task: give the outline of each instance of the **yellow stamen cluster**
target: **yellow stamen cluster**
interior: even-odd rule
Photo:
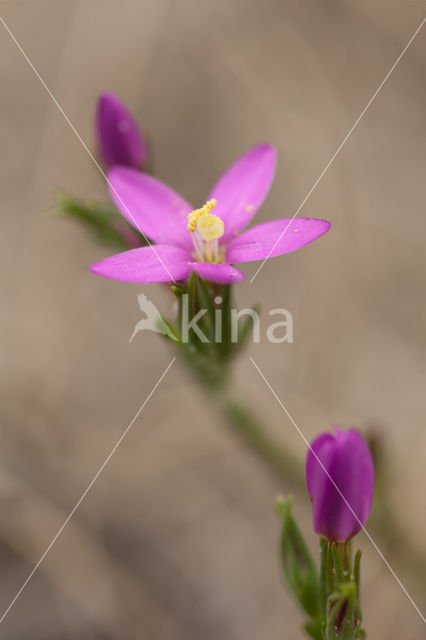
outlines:
[[[207,241],[216,240],[222,236],[224,232],[224,224],[222,220],[217,216],[210,213],[206,213],[198,218],[197,223],[197,230],[203,239],[203,240]]]
[[[207,201],[205,205],[199,209],[195,210],[188,215],[188,221],[187,228],[191,233],[196,231],[197,227],[197,222],[200,217],[206,214],[210,214],[210,213],[217,203],[216,199],[212,199]]]

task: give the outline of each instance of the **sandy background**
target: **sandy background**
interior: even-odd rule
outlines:
[[[84,140],[93,145],[93,111],[97,93],[110,89],[125,100],[153,141],[156,173],[198,206],[219,174],[242,152],[261,139],[276,143],[279,157],[277,178],[258,220],[292,216],[423,18],[425,2],[368,0],[202,0],[19,0],[0,2],[1,14]],[[285,306],[294,315],[294,345],[253,345],[241,356],[236,367],[236,390],[304,464],[305,445],[248,359],[251,354],[308,439],[333,423],[365,429],[373,427],[384,443],[388,467],[388,498],[403,525],[407,542],[384,547],[385,555],[420,608],[426,611],[426,579],[407,566],[406,549],[425,554],[426,346],[424,171],[426,31],[424,27],[306,204],[302,215],[331,219],[332,231],[308,249],[269,261],[251,286],[255,263],[244,267],[248,279],[237,288],[241,307],[260,301],[264,309]],[[74,225],[48,215],[58,187],[76,195],[107,199],[102,178],[4,28],[0,25],[1,192],[0,279],[1,284],[0,609],[4,611],[171,359],[172,352],[158,337],[140,333],[130,346],[127,341],[139,316],[136,295],[142,288],[103,280],[88,273],[88,265],[107,254]],[[302,638],[300,613],[281,583],[276,558],[278,524],[271,508],[275,494],[292,488],[270,476],[259,461],[241,445],[176,362],[105,470],[0,627],[0,637],[10,639],[80,639],[231,640]],[[424,632],[423,622],[364,535],[358,538],[364,550],[364,616],[370,639],[418,640]],[[314,549],[308,497],[300,493],[295,506]],[[158,286],[148,285],[142,290],[166,313],[170,299]]]

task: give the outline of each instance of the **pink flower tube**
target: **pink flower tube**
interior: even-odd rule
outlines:
[[[374,488],[374,468],[371,453],[363,437],[354,429],[343,431],[336,427],[336,435],[325,433],[318,436],[312,443],[307,455],[306,466],[306,477],[307,487],[313,503],[313,526],[318,535],[335,542],[346,542],[363,528],[370,514]]]
[[[95,124],[98,146],[102,157],[107,167],[118,165],[141,169],[146,165],[148,154],[147,145],[137,124],[123,103],[113,93],[104,93],[99,96],[96,112]]]

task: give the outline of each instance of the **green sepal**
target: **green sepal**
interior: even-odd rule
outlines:
[[[280,546],[281,563],[284,577],[290,589],[301,606],[311,619],[306,627],[313,638],[322,638],[320,629],[321,609],[319,578],[317,569],[301,532],[291,512],[292,504],[292,497],[286,499],[278,498],[275,509],[282,520],[282,528]]]
[[[357,587],[355,582],[351,581],[339,585],[335,592],[331,594],[327,600],[325,634],[326,640],[356,640],[365,638],[365,632],[361,627],[361,613],[357,596]]]
[[[345,581],[344,569],[342,557],[340,550],[336,544],[330,544],[331,552],[331,557],[332,557],[334,572],[333,570],[334,578],[338,583]]]
[[[228,355],[221,342],[215,342],[215,332],[216,308],[223,308],[223,299],[226,299],[225,287],[203,280],[195,272],[191,272],[183,288],[172,285],[172,290],[176,296],[179,304],[178,331],[181,343],[181,351],[189,367],[198,380],[210,388],[209,390],[223,388],[226,382],[228,371]],[[207,310],[196,323],[199,329],[205,337],[206,341],[202,339],[191,327],[188,332],[187,342],[183,342],[184,337],[183,326],[183,309],[186,301],[188,306],[188,321],[197,316],[200,310]],[[217,306],[215,302],[215,297],[221,295],[222,303]],[[183,297],[187,294],[187,301]]]
[[[325,620],[326,607],[328,596],[334,589],[334,578],[332,566],[330,559],[331,552],[330,549],[330,543],[325,539],[321,537],[320,540],[320,593],[322,613]]]
[[[356,595],[359,602],[360,594],[360,565],[361,557],[362,553],[360,549],[356,552],[354,559],[354,579],[356,586]]]
[[[222,357],[225,358],[229,357],[236,345],[232,343],[231,329],[232,305],[232,294],[231,285],[224,285],[221,292],[222,302],[222,341],[221,345]]]
[[[199,323],[200,327],[208,338],[211,351],[215,349],[215,311],[214,296],[208,287],[208,283],[199,276],[197,279],[199,298],[199,307],[208,310]]]

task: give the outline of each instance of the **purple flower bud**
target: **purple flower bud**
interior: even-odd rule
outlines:
[[[110,93],[104,93],[99,96],[96,112],[96,130],[98,146],[104,161],[108,167],[119,165],[140,169],[146,164],[148,153],[147,145],[135,121],[122,102],[114,95]]]
[[[366,523],[371,509],[374,486],[374,468],[371,454],[363,437],[354,429],[343,431],[336,427],[336,435],[325,433],[317,437],[312,443],[307,455],[306,466],[306,477],[307,487],[313,503],[313,525],[317,534],[332,541],[345,542],[359,532]]]

